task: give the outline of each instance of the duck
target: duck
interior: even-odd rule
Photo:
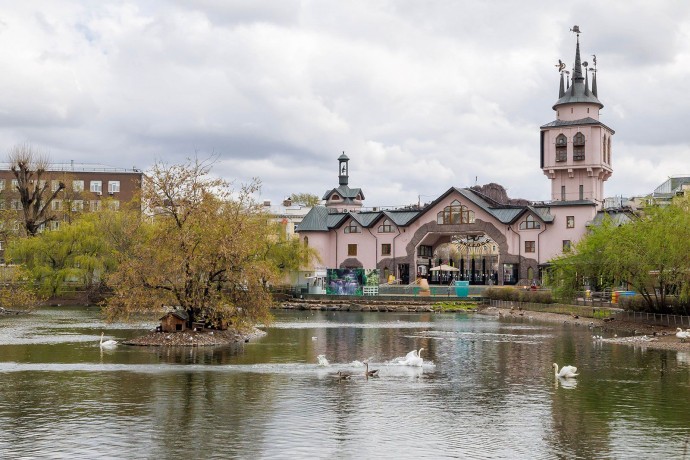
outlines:
[[[117,346],[118,342],[114,340],[109,340],[103,341],[104,333],[105,332],[102,332],[100,340],[100,347],[103,348],[113,348]]]
[[[577,368],[573,366],[567,365],[563,366],[559,372],[557,363],[553,363],[555,377],[560,378],[572,378],[577,376]]]
[[[685,339],[690,338],[690,332],[686,331],[684,331],[680,328],[677,328],[676,337],[680,339],[682,341],[680,342],[685,342]]]
[[[369,370],[369,366],[367,361],[365,361],[366,370],[365,371],[365,376],[368,377],[378,377],[378,369],[375,369]]]
[[[349,380],[351,377],[351,373],[340,371],[338,371],[335,375],[338,379],[339,380]]]

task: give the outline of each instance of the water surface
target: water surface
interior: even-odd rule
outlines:
[[[690,458],[688,450],[690,418],[690,355],[595,342],[588,327],[531,322],[526,319],[499,319],[472,314],[315,312],[280,312],[264,337],[246,344],[213,348],[156,348],[119,346],[113,350],[101,350],[98,344],[102,330],[108,339],[125,340],[155,326],[155,322],[107,326],[96,309],[50,308],[29,316],[0,318],[0,458],[495,458]],[[559,381],[553,377],[552,363],[577,365],[581,374],[573,381]],[[396,366],[395,360],[422,347],[423,367]],[[380,378],[365,378],[363,360],[379,370]],[[354,374],[350,380],[341,381],[333,376],[339,370]],[[324,354],[331,366],[318,366],[318,356]]]

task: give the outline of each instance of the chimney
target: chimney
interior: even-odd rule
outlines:
[[[285,198],[282,204],[284,205],[282,206],[288,207],[292,205],[292,202],[290,198],[288,197],[286,198]]]
[[[271,201],[269,200],[264,200],[263,205],[265,207],[270,207],[271,205]]]

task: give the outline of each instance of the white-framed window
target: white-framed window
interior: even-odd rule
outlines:
[[[119,193],[120,191],[120,181],[109,181],[108,184],[108,193],[112,194],[113,193]]]
[[[99,211],[101,208],[101,201],[99,200],[90,200],[90,211],[95,212],[95,211]]]
[[[22,208],[21,201],[18,199],[12,199],[11,202],[11,209],[14,210],[21,210]]]
[[[59,190],[60,185],[60,181],[58,180],[51,180],[51,191],[54,192],[58,190]]]
[[[58,230],[60,226],[60,221],[54,220],[49,222],[49,229],[52,230]]]
[[[108,206],[108,208],[115,211],[119,210],[120,206],[120,202],[117,200],[109,200],[108,202],[107,200]]]
[[[574,228],[575,226],[575,217],[573,216],[566,216],[566,228]]]
[[[102,193],[102,181],[98,180],[93,180],[91,181],[90,182],[90,192],[95,193]]]
[[[5,210],[6,208],[6,201],[4,199],[0,199],[0,210]]]
[[[361,233],[361,230],[359,226],[355,223],[351,221],[348,226],[344,228],[344,233]]]
[[[73,180],[72,185],[72,190],[75,192],[83,192],[84,190],[84,181],[82,180]]]
[[[525,220],[521,222],[519,226],[520,230],[539,229],[541,228],[540,222],[532,215],[528,215],[525,219]]]
[[[83,211],[84,207],[84,203],[83,200],[73,200],[71,203],[71,210],[74,212],[79,212]]]
[[[5,188],[5,179],[0,179],[0,191],[4,190]]]
[[[14,191],[18,186],[18,181],[17,179],[13,179],[11,180],[12,190]]]
[[[56,199],[51,202],[51,209],[54,211],[61,211],[62,209],[62,200],[61,200]]]

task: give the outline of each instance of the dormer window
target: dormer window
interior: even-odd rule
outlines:
[[[585,159],[585,136],[579,131],[573,138],[573,161],[581,161]]]
[[[378,230],[379,233],[393,233],[393,227],[392,223],[389,219],[385,219],[381,225],[379,225]]]
[[[360,194],[357,194],[356,199],[357,200],[361,201],[362,199]]]
[[[475,219],[474,212],[469,209],[458,201],[454,200],[450,205],[445,207],[443,211],[440,211],[437,215],[437,223],[442,225],[453,224],[474,223]]]
[[[351,221],[348,226],[344,228],[344,233],[348,234],[349,233],[361,233],[361,228],[353,221]]]
[[[333,201],[337,201],[341,199],[339,195],[338,194],[334,194],[331,196],[331,200]]]
[[[533,229],[540,229],[541,225],[539,221],[532,215],[528,215],[522,223],[521,221],[520,226],[519,225],[520,230]]]
[[[567,137],[561,133],[556,139],[556,162],[563,162],[567,160]]]

